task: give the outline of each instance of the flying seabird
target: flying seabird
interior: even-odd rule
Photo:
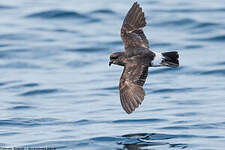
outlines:
[[[110,60],[109,65],[110,67],[112,63],[120,66],[124,66],[124,70],[120,79],[119,87],[121,104],[124,110],[129,114],[133,112],[142,102],[144,100],[145,92],[143,86],[147,77],[148,73],[148,67],[157,67],[161,66],[174,67],[174,68],[179,66],[179,62],[178,58],[179,58],[178,52],[174,51],[161,53],[154,52],[149,49],[149,43],[142,29],[146,26],[146,23],[144,13],[141,8],[137,2],[135,2],[128,12],[123,22],[121,30],[121,37],[123,41],[124,45],[125,52],[115,52],[110,55]]]

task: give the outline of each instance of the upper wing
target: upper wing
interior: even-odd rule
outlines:
[[[148,66],[146,65],[131,64],[127,64],[124,68],[120,81],[119,87],[120,93],[120,98],[123,109],[129,114],[133,112],[142,102],[144,100],[145,92],[142,86],[143,86],[147,77],[148,73]]]
[[[146,23],[144,14],[142,11],[142,9],[137,2],[135,2],[127,14],[124,20],[121,30],[121,37],[123,41],[125,46],[125,50],[130,47],[138,47],[149,48],[149,44],[147,39],[142,29],[145,27]]]

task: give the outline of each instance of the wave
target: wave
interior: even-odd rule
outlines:
[[[172,45],[173,44],[169,43],[163,42],[165,43],[161,42],[159,43],[155,42],[153,43],[151,43],[151,47],[168,47]]]
[[[194,41],[201,41],[214,42],[225,42],[225,35],[219,35],[210,37],[202,38],[196,38],[190,40]]]
[[[10,45],[8,44],[0,44],[0,48],[4,47],[8,47]]]
[[[219,12],[225,12],[225,8],[221,8],[209,9],[202,9],[200,8],[196,9],[190,8],[191,9],[187,8],[182,8],[184,9],[155,9],[152,11],[157,12],[163,13],[161,12],[170,13],[204,13]]]
[[[198,49],[203,48],[203,46],[199,44],[200,45],[195,44],[197,45],[192,44],[191,45],[187,45],[183,48],[186,49]]]
[[[28,83],[26,84],[17,85],[10,88],[19,88],[32,87],[36,87],[40,85],[37,83]]]
[[[0,34],[0,39],[5,40],[19,41],[24,40],[28,40],[33,39],[37,36],[36,35],[29,33],[7,33],[5,34]]]
[[[112,14],[116,14],[116,12],[110,9],[97,9],[99,10],[95,10],[88,13],[93,14],[103,14],[103,15],[107,14],[112,15]]]
[[[195,112],[186,112],[184,113],[176,113],[175,116],[181,116],[179,117],[190,116],[196,116],[198,114]]]
[[[34,13],[31,14],[26,16],[26,17],[33,18],[37,17],[40,18],[50,19],[53,18],[51,19],[56,18],[87,18],[87,16],[74,11],[57,10],[48,10],[46,11],[45,11]]]
[[[225,69],[215,69],[217,70],[204,71],[199,74],[204,75],[219,75],[222,76],[220,75],[224,76],[225,74]]]
[[[179,70],[179,72],[185,68],[181,66],[177,68],[159,68],[156,70],[150,70],[150,72],[148,73],[153,74],[159,74],[171,72],[176,72],[176,74]]]
[[[66,65],[74,68],[83,67],[88,65],[92,63],[78,60],[76,61],[71,61],[67,63],[66,64]]]
[[[14,48],[16,49],[12,48],[14,49],[9,49],[1,50],[0,53],[0,58],[3,59],[3,58],[8,60],[9,59],[14,59],[16,55],[17,58],[18,56],[19,55],[23,53],[29,52],[29,50],[24,48]]]
[[[65,51],[74,52],[78,52],[87,53],[94,52],[92,53],[99,52],[106,51],[106,48],[96,47],[89,47],[85,48],[81,48],[69,49],[65,49]]]
[[[0,133],[0,136],[10,136],[20,134],[19,132],[2,132],[4,133]],[[0,143],[0,146],[5,146],[3,145],[5,144],[2,145],[2,143]],[[4,148],[3,147],[3,149],[4,149]]]
[[[22,96],[34,96],[48,94],[56,93],[60,91],[59,89],[36,89],[38,90],[33,90],[26,92],[25,92],[19,95]]]
[[[10,63],[2,65],[0,65],[0,68],[6,68],[21,69],[40,69],[41,67],[36,65],[30,64],[32,63],[18,62],[13,62],[15,63]]]
[[[96,137],[80,140],[57,140],[46,142],[27,145],[23,146],[26,147],[45,147],[51,145],[51,147],[55,147],[57,149],[72,149],[76,148],[80,149],[84,149],[92,147],[100,149],[122,149],[135,150],[147,148],[149,149],[150,147],[154,148],[156,146],[163,146],[165,149],[165,145],[168,148],[183,149],[188,147],[190,145],[183,143],[171,143],[163,140],[181,138],[192,138],[196,136],[188,135],[174,135],[155,133],[137,133],[135,134],[130,134],[119,136],[104,136]]]
[[[7,5],[0,5],[0,9],[10,9],[17,8],[12,6]]]
[[[86,125],[96,123],[96,121],[84,119],[76,121],[75,120],[74,124],[79,125]]]
[[[101,90],[107,90],[105,91],[111,90],[109,91],[114,90],[118,90],[119,87],[117,86],[111,86],[113,87],[109,87],[101,88]]]
[[[196,88],[162,88],[158,90],[153,90],[152,93],[180,93],[187,92],[191,92],[195,90],[199,90],[199,88],[194,89]]]
[[[113,123],[152,123],[155,122],[153,123],[158,122],[162,122],[167,121],[167,120],[155,118],[150,118],[152,119],[133,119],[127,120],[129,119],[117,120],[113,121]]]
[[[15,106],[7,109],[10,110],[14,110],[12,111],[17,110],[21,110],[30,109],[34,109],[35,107],[23,105],[24,106]]]
[[[225,69],[216,69],[212,70],[195,70],[194,72],[194,70],[188,73],[187,71],[188,74],[199,75],[207,75],[220,76],[224,76],[225,74]],[[216,65],[223,65],[223,63],[216,63],[218,64],[213,64]]]
[[[169,126],[160,128],[160,129],[173,130],[184,130],[191,129],[189,130],[198,129],[211,129],[224,128],[225,122],[218,122],[216,123],[211,123],[201,124],[185,125]],[[216,136],[216,137],[212,136],[214,137],[210,137],[212,138],[225,138],[221,136]],[[208,138],[208,136],[204,137],[207,138]]]
[[[164,21],[160,21],[160,23],[154,23],[151,25],[158,26],[164,26],[162,27],[169,26],[175,26],[184,27],[188,25],[198,24],[199,23],[195,20],[190,18],[184,18],[176,20]]]
[[[57,140],[27,145],[23,146],[26,147],[45,147],[50,145],[58,149],[74,149],[72,148],[84,149],[92,147],[102,149],[122,149],[135,150],[147,148],[155,148],[155,146],[163,146],[164,150],[167,146],[167,148],[184,149],[189,147],[194,148],[195,146],[184,143],[172,142],[171,141],[173,138],[176,142],[177,139],[183,139],[183,141],[185,141],[191,139],[224,139],[224,137],[222,136],[199,136],[191,134],[174,134],[152,133],[134,133],[132,134],[127,134],[119,136],[104,136],[94,137],[86,139],[80,140]]]
[[[214,63],[213,65],[224,66],[225,65],[225,61],[221,61],[223,62]]]
[[[3,86],[15,83],[22,82],[19,80],[14,80],[10,81],[0,82],[0,86]]]
[[[50,122],[57,120],[53,118],[43,118],[35,119],[19,118],[12,118],[10,119],[4,120],[0,120],[0,126],[23,126],[25,127],[38,126],[42,125],[47,124]]]
[[[195,28],[199,29],[208,28],[206,29],[211,28],[215,28],[213,27],[220,25],[218,23],[206,22],[200,22],[194,26],[192,27]]]
[[[51,19],[78,19],[87,20],[89,22],[96,22],[100,21],[99,19],[91,17],[88,15],[76,12],[77,11],[73,11],[61,10],[56,9],[54,10],[50,10],[39,12],[33,13],[26,16],[24,17],[29,18],[34,18]]]

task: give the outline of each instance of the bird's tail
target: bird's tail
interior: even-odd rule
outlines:
[[[167,52],[161,53],[163,57],[161,64],[161,65],[171,67],[178,67],[179,65],[179,56],[178,52],[174,51],[172,52]]]

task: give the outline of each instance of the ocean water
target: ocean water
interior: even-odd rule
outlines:
[[[183,0],[143,0],[139,1],[144,10],[148,25],[144,30],[150,42],[150,49],[159,52],[177,50],[180,55],[180,67],[175,69],[165,68],[149,68],[149,75],[144,88],[147,94],[143,103],[133,114],[127,115],[123,110],[120,104],[118,87],[119,81],[123,68],[118,66],[108,66],[109,56],[112,52],[123,50],[123,44],[120,37],[120,28],[124,17],[134,1],[80,0],[69,0],[65,1],[55,0],[1,0],[0,5],[0,110],[0,148],[10,148],[14,147],[27,148],[50,148],[70,150],[163,150],[167,149],[176,150],[182,149],[193,150],[223,150],[225,145],[225,6],[224,0],[201,0],[197,1]]]

